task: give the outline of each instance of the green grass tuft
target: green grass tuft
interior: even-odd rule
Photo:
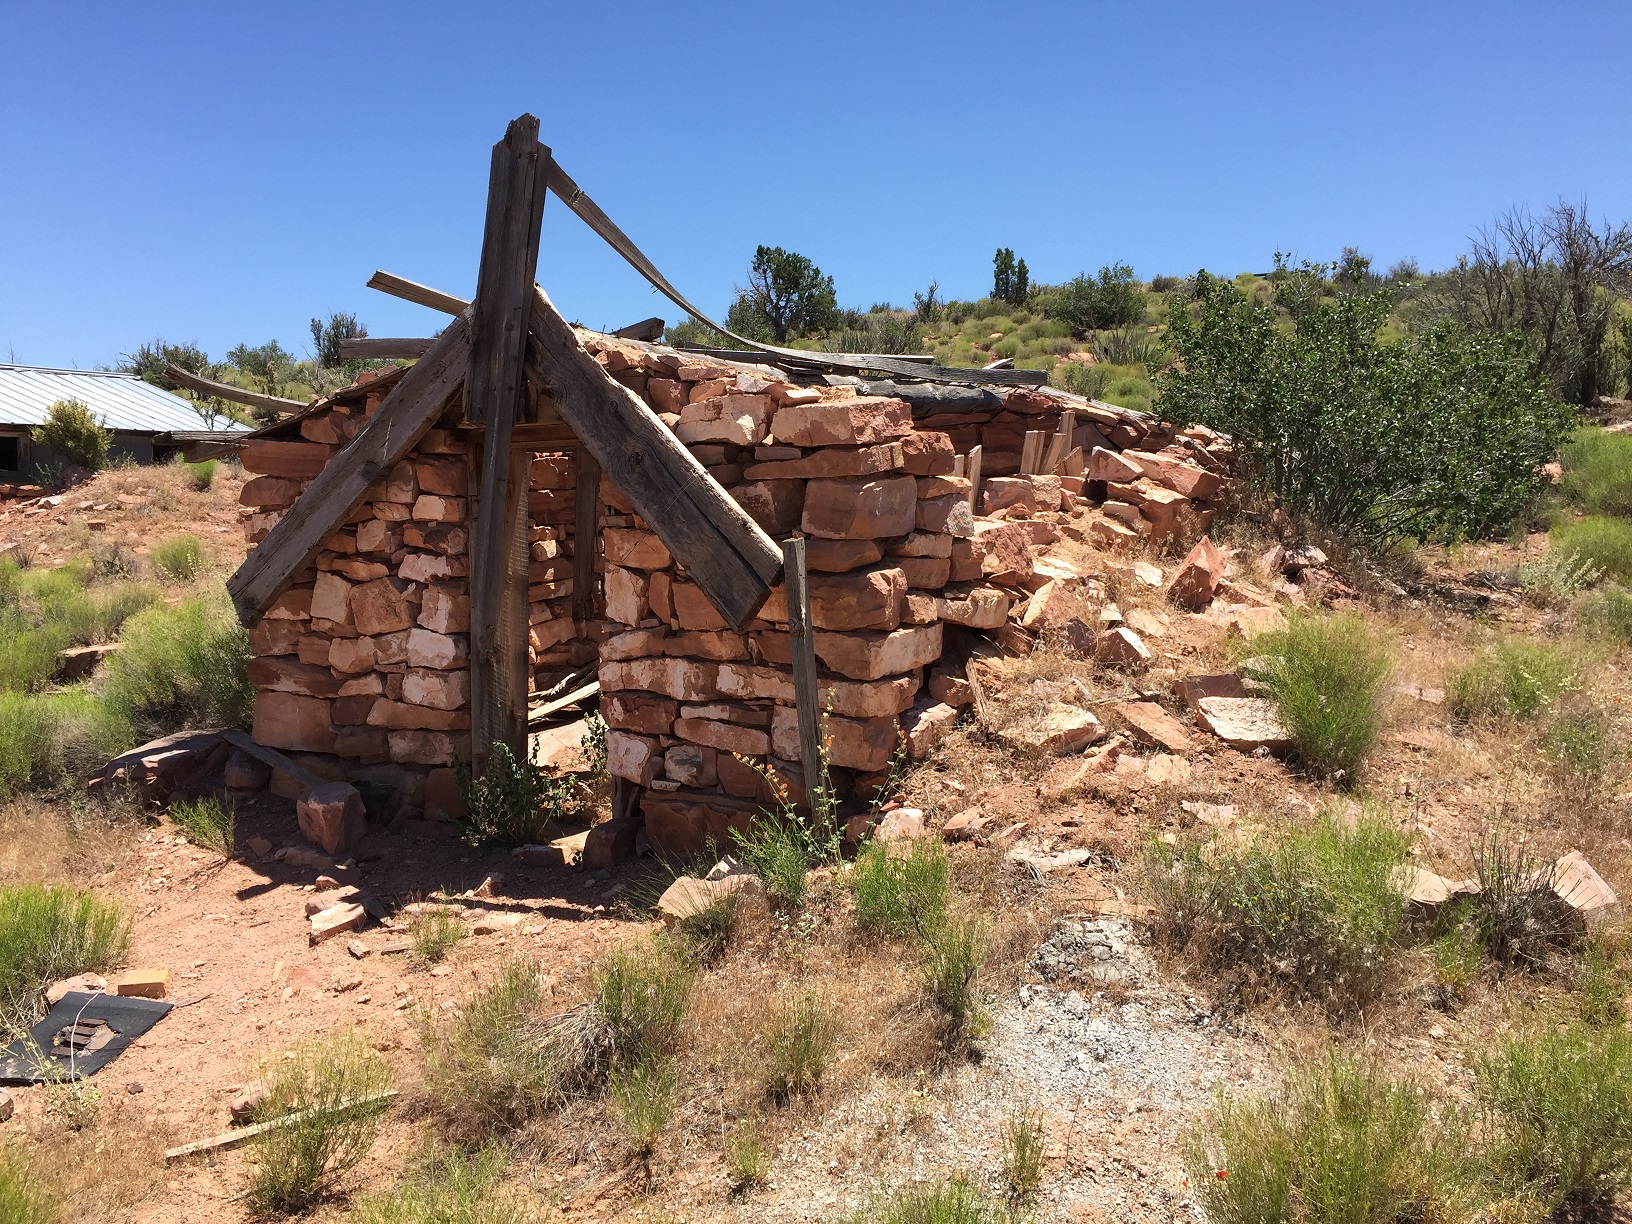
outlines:
[[[1393,961],[1394,938],[1402,920],[1402,901],[1395,873],[1408,857],[1409,839],[1380,815],[1364,811],[1351,825],[1327,813],[1310,829],[1292,829],[1277,838],[1267,836],[1206,854],[1194,849],[1174,856],[1164,848],[1147,866],[1146,877],[1157,909],[1156,934],[1161,941],[1211,970],[1233,970],[1234,988],[1250,1003],[1276,989],[1320,1002],[1335,1014],[1362,1010],[1378,997]]]
[[[127,742],[134,743],[188,727],[244,726],[250,719],[255,692],[247,677],[249,655],[248,636],[224,600],[193,599],[172,607],[160,605],[136,614],[125,626],[121,650],[109,658],[103,692],[109,718],[125,723]]]
[[[202,544],[199,538],[188,533],[168,538],[151,546],[149,553],[150,561],[162,575],[174,582],[190,582],[203,571],[205,560]]]
[[[1390,669],[1389,652],[1380,634],[1358,615],[1345,613],[1328,616],[1294,615],[1286,631],[1253,638],[1253,650],[1267,660],[1253,675],[1269,687],[1300,762],[1313,773],[1352,786],[1357,782],[1361,767],[1380,737],[1384,693]]]
[[[774,1010],[766,1034],[768,1068],[766,1078],[769,1094],[781,1102],[797,1096],[810,1096],[816,1092],[837,1047],[838,1033],[831,1013],[819,999],[809,993]]]
[[[857,857],[848,879],[855,894],[855,919],[861,929],[871,935],[905,939],[941,922],[951,896],[950,864],[941,841],[926,837],[912,842],[909,849],[893,853],[886,843],[871,841]]]
[[[184,800],[173,803],[167,812],[170,818],[194,844],[225,856],[231,855],[234,843],[234,811],[230,802],[225,802],[214,796],[205,796],[194,800]]]
[[[1632,578],[1632,520],[1603,516],[1590,516],[1579,520],[1555,525],[1550,533],[1550,549],[1564,556],[1569,556],[1588,562],[1602,572],[1620,579]]]
[[[1023,1204],[1032,1201],[1040,1184],[1045,1162],[1045,1136],[1041,1111],[1029,1108],[1016,1111],[1006,1125],[1003,1137],[1003,1173],[1012,1201]]]
[[[961,1174],[947,1181],[928,1186],[908,1188],[881,1198],[859,1211],[843,1217],[837,1224],[1012,1224],[1014,1218],[1003,1204],[995,1201]]]
[[[352,1224],[529,1224],[535,1217],[504,1197],[507,1167],[504,1151],[489,1145],[471,1153],[456,1151],[441,1153],[431,1146],[404,1182],[387,1193],[368,1196],[351,1214]]]
[[[1576,685],[1577,662],[1563,649],[1544,642],[1516,638],[1496,644],[1451,677],[1447,697],[1451,713],[1460,723],[1483,717],[1533,719],[1550,707],[1559,696]]]
[[[128,941],[129,920],[120,904],[68,886],[48,887],[37,883],[0,889],[0,1030],[13,1035],[32,1024],[42,1013],[43,990],[53,981],[84,972],[98,972],[112,967],[123,955]]]
[[[217,466],[217,462],[214,458],[186,464],[191,484],[196,491],[201,492],[207,491],[212,486]]]
[[[0,1139],[0,1220],[7,1224],[54,1224],[61,1219],[61,1208],[46,1187],[31,1171],[28,1154],[20,1143]]]
[[[1596,427],[1586,427],[1575,431],[1563,447],[1561,458],[1564,471],[1560,489],[1569,501],[1592,514],[1632,517],[1632,436],[1608,433]]]

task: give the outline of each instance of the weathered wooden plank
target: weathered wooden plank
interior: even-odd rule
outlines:
[[[398,1095],[398,1090],[389,1089],[344,1101],[327,1108],[318,1107],[289,1114],[267,1122],[238,1127],[210,1138],[196,1141],[166,1150],[164,1154],[167,1163],[192,1155],[237,1147],[270,1131],[288,1127],[317,1116],[342,1114],[366,1107],[379,1106],[383,1109],[391,1099]]]
[[[167,366],[166,375],[177,384],[199,393],[281,413],[304,411],[308,406],[306,402],[272,396],[201,377],[171,363]]]
[[[340,341],[339,354],[342,360],[356,360],[410,358],[416,359],[422,356],[434,342],[434,338],[388,338],[361,337]]]
[[[323,785],[327,780],[312,772],[274,748],[260,745],[245,731],[235,728],[227,728],[221,732],[222,737],[230,744],[275,770],[284,773],[302,786],[307,788]]]
[[[619,329],[611,333],[613,337],[648,342],[658,341],[664,330],[664,320],[659,317],[651,317]]]
[[[978,444],[968,451],[966,473],[971,483],[968,496],[971,510],[979,514],[979,496],[981,483],[983,451],[982,446]]]
[[[817,793],[826,793],[828,782],[821,752],[820,699],[806,568],[804,538],[796,536],[782,543],[788,613],[788,630],[793,674],[802,769],[806,792],[814,806]]]
[[[513,449],[544,451],[569,450],[578,446],[577,437],[565,423],[557,419],[534,422],[517,422],[512,430],[511,445]]]
[[[538,140],[538,119],[528,114],[511,121],[504,138],[494,146],[477,290],[471,316],[469,368],[463,398],[466,422],[485,429],[475,528],[471,540],[471,636],[472,758],[480,768],[494,742],[503,742],[519,760],[526,754],[526,628],[525,563],[521,567],[519,612],[515,555],[525,551],[526,455],[511,449],[512,430],[522,407],[531,294],[536,271],[549,151]]]
[[[536,727],[560,711],[584,701],[599,694],[600,687],[598,679],[573,690],[562,696],[529,708],[529,727]]]
[[[599,488],[602,468],[589,450],[580,449],[576,455],[577,480],[575,490],[573,619],[581,623],[595,618],[596,565],[600,552],[600,507]]]
[[[251,626],[298,572],[307,566],[329,537],[363,501],[372,485],[409,451],[436,420],[464,378],[468,365],[468,319],[462,315],[439,337],[436,346],[398,381],[350,445],[333,457],[226,583],[241,621]]]
[[[427,286],[381,270],[377,270],[367,283],[367,287],[447,314],[458,315],[470,307],[470,302]]]
[[[730,624],[744,630],[769,595],[783,568],[781,550],[722,488],[641,399],[615,380],[588,354],[543,291],[535,288],[530,354],[550,386],[555,407],[583,444]]]

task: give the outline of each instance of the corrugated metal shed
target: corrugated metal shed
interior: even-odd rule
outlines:
[[[86,404],[107,429],[122,432],[157,433],[201,430],[204,424],[188,401],[130,374],[98,371],[72,371],[0,364],[0,426],[44,424],[50,405],[59,400],[76,399]],[[223,421],[225,429],[241,429]]]

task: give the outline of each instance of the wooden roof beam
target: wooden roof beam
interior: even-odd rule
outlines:
[[[271,396],[202,377],[171,363],[166,370],[167,377],[177,384],[201,394],[278,412],[297,412],[305,410],[308,406],[307,402]]]

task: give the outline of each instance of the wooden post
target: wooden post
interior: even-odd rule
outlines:
[[[804,538],[795,536],[782,543],[788,610],[790,649],[795,686],[801,761],[806,793],[814,806],[818,792],[827,792],[827,781],[821,753],[820,697],[809,601]]]
[[[504,139],[494,146],[482,253],[471,327],[470,363],[463,403],[468,423],[485,428],[478,503],[471,543],[471,659],[472,759],[481,769],[494,742],[504,742],[520,760],[526,753],[528,639],[526,541],[527,455],[512,455],[511,437],[522,406],[526,349],[550,151],[537,141],[538,119],[525,114],[510,123]]]
[[[582,623],[594,619],[596,566],[599,549],[600,485],[601,471],[598,461],[585,447],[576,452],[573,613],[574,621]]]
[[[981,445],[977,444],[968,452],[967,463],[967,474],[971,484],[969,492],[969,505],[972,513],[979,513],[979,497],[983,449]]]

